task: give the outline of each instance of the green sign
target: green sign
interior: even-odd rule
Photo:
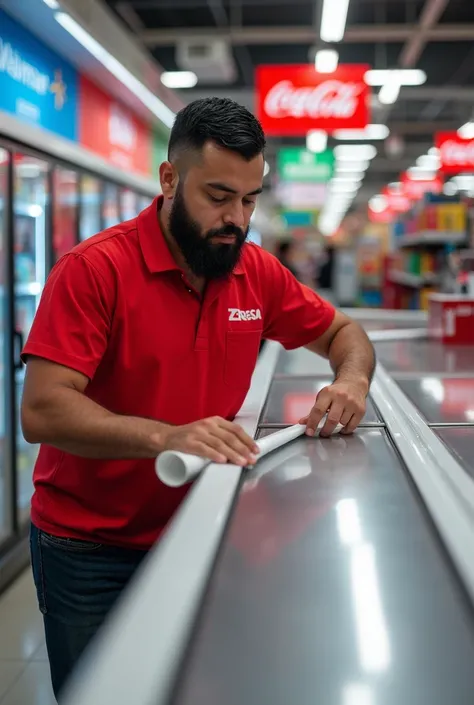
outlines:
[[[155,130],[153,134],[152,151],[152,173],[154,178],[157,179],[159,178],[159,168],[163,162],[167,160],[167,156],[168,146],[167,141]]]
[[[314,153],[305,149],[295,148],[284,148],[279,151],[278,156],[278,169],[280,178],[285,181],[309,182],[314,183],[323,183],[328,181],[333,177],[335,157],[332,150],[327,150],[321,153]]]

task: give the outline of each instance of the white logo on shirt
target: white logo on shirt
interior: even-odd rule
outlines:
[[[256,309],[246,310],[246,311],[234,308],[229,308],[229,321],[244,321],[261,320],[262,318],[261,309]]]

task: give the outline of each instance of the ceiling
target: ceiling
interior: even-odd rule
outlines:
[[[385,184],[393,181],[433,144],[433,133],[439,130],[457,129],[474,115],[474,0],[351,0],[344,39],[337,47],[341,63],[366,63],[377,69],[401,67],[423,69],[427,75],[427,82],[421,87],[402,88],[399,98],[393,106],[382,106],[374,101],[371,122],[388,124],[392,135],[402,136],[404,143],[403,153],[395,158],[389,157],[384,142],[375,143],[379,153],[371,164],[356,202],[365,202]],[[254,68],[261,63],[307,63],[314,60],[314,52],[320,46],[319,32],[323,0],[105,0],[123,23],[134,33],[166,71],[181,70],[176,50],[179,41],[186,38],[210,40],[224,38],[229,48],[230,63],[235,67],[234,79],[199,83],[195,88],[181,91],[180,95],[186,101],[211,94],[231,97],[253,109]],[[272,167],[278,147],[284,144],[304,144],[303,140],[270,140],[267,159]]]

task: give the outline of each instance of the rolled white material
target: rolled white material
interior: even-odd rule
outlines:
[[[210,464],[210,460],[197,456],[176,451],[165,451],[156,459],[155,468],[159,479],[165,484],[171,487],[180,487],[190,482],[197,477],[204,468]],[[259,448],[258,459],[304,434],[306,429],[305,425],[298,424],[281,430],[256,442]],[[332,435],[339,433],[343,426],[338,425]],[[317,430],[322,428],[326,420],[324,417]]]

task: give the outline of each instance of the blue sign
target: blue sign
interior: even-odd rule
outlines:
[[[22,120],[53,132],[74,141],[78,139],[78,74],[71,65],[46,46],[0,9],[0,110],[11,113]]]

